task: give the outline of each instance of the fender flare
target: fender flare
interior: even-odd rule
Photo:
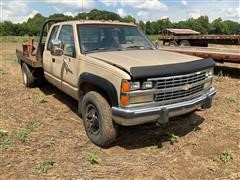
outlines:
[[[109,81],[106,79],[96,75],[89,73],[85,73],[87,72],[83,73],[82,73],[79,78],[79,90],[81,90],[81,86],[85,83],[89,83],[95,86],[105,93],[108,97],[111,102],[112,106],[118,106],[118,98],[117,91],[113,84]]]

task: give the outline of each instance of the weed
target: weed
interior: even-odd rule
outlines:
[[[4,149],[6,149],[10,146],[11,146],[14,141],[12,137],[13,136],[7,136],[5,137],[1,137],[0,140],[0,147]]]
[[[240,113],[240,108],[238,108],[237,107],[236,112]]]
[[[153,145],[148,148],[151,150],[158,150],[159,148],[159,146],[157,145]]]
[[[89,153],[87,160],[92,164],[98,164],[99,162],[98,163],[98,158],[96,154],[97,153],[91,153],[90,155]]]
[[[0,128],[0,148],[7,149],[13,142],[14,141],[12,136],[9,135],[8,131],[2,128]]]
[[[231,103],[236,103],[237,101],[237,97],[235,96],[231,96],[230,95],[229,100]]]
[[[145,176],[144,176],[140,179],[142,180],[146,180],[149,179]]]
[[[22,130],[18,132],[17,135],[19,139],[23,142],[26,142],[28,137],[30,133],[30,131],[28,130]]]
[[[213,172],[215,171],[215,168],[214,167],[210,167],[209,165],[208,170],[209,170]]]
[[[178,142],[179,136],[175,135],[174,133],[170,133],[169,135],[169,139],[171,143],[172,144],[176,142]]]
[[[53,137],[51,137],[50,139],[49,137],[48,144],[52,145],[55,144],[55,141]]]
[[[43,103],[47,102],[46,97],[44,94],[39,94],[37,97],[37,102],[39,103]]]
[[[7,73],[4,69],[0,68],[0,72],[2,75],[7,74]]]
[[[28,124],[26,128],[31,131],[33,131],[35,129],[40,127],[40,123],[38,122],[30,122],[32,123]]]
[[[226,163],[233,159],[233,156],[231,152],[227,150],[223,151],[223,152],[220,156],[220,160],[221,160],[225,163]]]
[[[8,135],[8,131],[2,128],[0,128],[0,137],[2,137]]]
[[[47,173],[48,170],[56,163],[50,155],[47,160],[44,161],[39,163],[37,166],[37,171],[40,173]]]
[[[220,71],[217,76],[217,79],[216,80],[221,82],[222,81],[223,81],[225,77],[224,76],[222,71]]]

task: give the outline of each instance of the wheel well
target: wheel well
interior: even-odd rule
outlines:
[[[112,103],[109,96],[107,94],[103,89],[93,84],[88,82],[85,82],[81,84],[80,87],[80,91],[79,95],[80,97],[85,95],[87,93],[91,91],[94,91],[99,93],[100,94],[106,99],[110,106],[112,106]]]

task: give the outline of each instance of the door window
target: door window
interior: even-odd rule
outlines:
[[[48,50],[52,49],[51,48],[51,41],[55,39],[56,39],[57,31],[58,33],[59,26],[54,26],[52,29],[48,42],[47,49]]]
[[[62,43],[62,47],[64,51],[64,55],[72,57],[75,57],[75,46],[74,42],[73,27],[70,25],[63,25],[60,32],[58,40],[59,39]]]

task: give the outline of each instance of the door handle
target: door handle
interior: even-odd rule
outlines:
[[[52,58],[52,62],[55,62],[55,58]]]

